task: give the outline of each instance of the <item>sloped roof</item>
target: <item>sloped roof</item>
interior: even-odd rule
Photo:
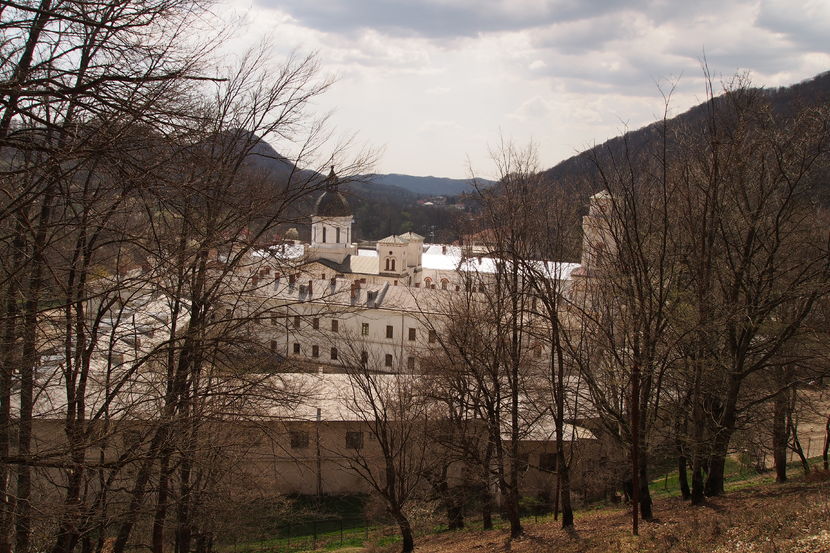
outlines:
[[[376,242],[379,244],[407,244],[409,241],[400,236],[396,235],[391,235]]]
[[[408,241],[412,240],[417,241],[424,241],[424,237],[413,232],[407,232],[407,233],[400,235],[400,237]]]

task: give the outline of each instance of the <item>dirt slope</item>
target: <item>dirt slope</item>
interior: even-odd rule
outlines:
[[[642,525],[639,539],[630,536],[630,514],[624,509],[609,509],[581,514],[576,520],[577,530],[572,533],[563,532],[555,522],[527,523],[525,537],[508,544],[505,531],[446,533],[421,539],[416,549],[417,553],[510,552],[523,553],[610,553],[621,552],[746,553],[830,553],[830,482],[809,484],[795,483],[732,492],[725,497],[712,499],[706,506],[693,508],[678,499],[664,499],[655,502],[655,511],[659,520]]]

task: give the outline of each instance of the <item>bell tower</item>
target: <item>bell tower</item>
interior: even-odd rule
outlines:
[[[314,213],[311,218],[311,241],[309,252],[310,258],[326,259],[339,263],[343,262],[347,255],[356,254],[356,249],[351,242],[351,227],[353,220],[353,214],[343,194],[339,192],[339,180],[332,165],[331,171],[327,179],[325,191],[316,202]]]

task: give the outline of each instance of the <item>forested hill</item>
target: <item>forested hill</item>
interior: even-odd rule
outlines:
[[[588,194],[596,191],[597,186],[591,184],[594,180],[596,168],[592,160],[599,157],[601,153],[610,153],[617,157],[623,154],[626,145],[631,152],[642,151],[656,147],[661,139],[659,122],[651,124],[616,137],[561,162],[543,173],[550,182],[568,182],[580,184],[586,188],[584,192]],[[809,79],[788,87],[751,89],[762,94],[772,107],[774,113],[783,119],[791,116],[808,107],[830,107],[830,70]],[[701,128],[706,124],[707,110],[707,103],[702,103],[668,121],[670,131],[682,128]],[[820,197],[825,204],[830,203],[830,168],[822,167],[815,183]],[[723,102],[725,97],[721,95],[714,101]]]

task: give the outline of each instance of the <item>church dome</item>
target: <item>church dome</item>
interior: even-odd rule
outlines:
[[[329,217],[345,217],[353,215],[346,198],[338,190],[338,186],[339,182],[332,166],[327,182],[327,189],[317,200],[314,213],[316,216]]]

